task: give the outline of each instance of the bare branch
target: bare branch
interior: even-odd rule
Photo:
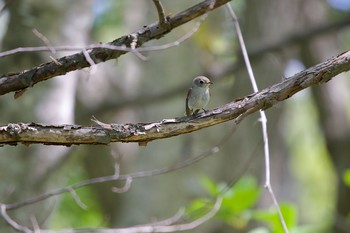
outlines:
[[[33,230],[34,228],[34,233],[39,232],[40,232],[40,228],[37,220],[35,216],[31,216],[30,220],[31,220]]]
[[[213,154],[217,153],[224,144],[229,141],[230,136],[232,136],[236,129],[239,122],[247,115],[243,114],[235,122],[235,124],[230,132],[222,138],[218,144],[205,152],[196,157],[190,158],[184,161],[181,161],[168,167],[149,171],[132,173],[125,175],[119,175],[119,170],[117,161],[118,159],[116,154],[112,154],[116,161],[115,168],[115,175],[107,177],[101,177],[83,181],[61,189],[54,190],[18,203],[4,205],[1,205],[3,212],[2,216],[12,227],[26,233],[33,232],[38,232],[36,231],[32,231],[16,223],[7,215],[6,211],[15,209],[41,201],[53,196],[68,192],[72,194],[79,206],[81,206],[81,201],[74,190],[89,185],[97,183],[120,180],[127,180],[123,191],[126,191],[130,185],[133,178],[138,178],[162,174],[180,169],[193,164]],[[180,211],[174,216],[169,219],[159,222],[145,225],[121,229],[89,229],[88,232],[149,232],[148,229],[152,229],[152,231],[158,232],[181,231],[194,228],[208,220],[216,213],[220,206],[219,202],[221,198],[219,198],[214,207],[209,213],[201,218],[189,223],[174,225],[173,224],[179,221],[181,216],[183,215],[183,211]],[[85,230],[68,230],[60,231],[42,230],[33,228],[39,232],[53,233],[66,232],[85,232]]]
[[[177,222],[179,222],[185,213],[185,208],[180,208],[178,212],[173,216],[167,219],[162,220],[157,222],[153,222],[150,224],[146,224],[149,225],[172,225],[176,223]],[[141,224],[140,226],[142,226]]]
[[[56,52],[56,51],[53,47],[48,38],[41,33],[36,29],[34,29],[32,30],[35,35],[41,40],[44,42],[44,43],[48,48],[51,52],[51,53],[55,54]]]
[[[1,214],[5,221],[15,229],[18,231],[26,233],[32,233],[36,232],[45,233],[81,233],[85,232],[94,233],[137,233],[160,232],[167,232],[184,231],[193,229],[213,218],[220,208],[222,201],[222,197],[218,197],[215,203],[212,208],[208,213],[201,217],[191,222],[179,224],[172,224],[178,221],[183,214],[183,210],[180,210],[176,215],[169,219],[157,223],[153,223],[146,225],[137,226],[125,228],[96,229],[81,229],[51,230],[39,229],[36,231],[31,230],[17,223],[7,215],[6,209],[3,204],[0,206],[1,210]]]
[[[89,53],[85,50],[82,51],[82,52],[84,55],[87,62],[89,63],[90,67],[94,67],[92,66],[96,65],[92,58],[90,57]]]
[[[341,20],[320,25],[316,27],[305,29],[292,33],[277,41],[273,41],[268,45],[256,45],[259,47],[249,49],[248,54],[251,60],[258,58],[267,53],[278,51],[296,43],[314,38],[323,34],[338,31],[350,25],[350,17]],[[131,98],[109,99],[98,105],[77,113],[79,118],[79,114],[88,115],[92,115],[98,112],[114,111],[125,107],[142,106],[149,104],[154,104],[163,101],[165,101],[188,90],[188,83],[177,86],[158,93],[150,93],[147,95],[136,96]],[[235,63],[227,65],[218,71],[213,73],[203,74],[207,76],[215,78],[214,80],[218,80],[228,75],[229,74],[236,73],[244,67],[240,58]],[[152,48],[159,49],[163,46],[167,46],[171,47],[177,45],[174,43],[181,41],[184,36],[170,44],[155,46],[151,46]],[[196,29],[197,22],[191,31],[197,30]],[[145,49],[151,47],[143,47],[137,49]]]
[[[62,230],[54,231],[56,230],[49,230],[41,229],[39,233],[98,233],[139,233],[162,232],[169,232],[184,231],[191,230],[201,225],[211,219],[217,213],[220,208],[222,202],[222,198],[218,197],[215,203],[212,208],[208,213],[201,217],[191,222],[179,224],[169,225],[164,225],[162,224],[158,225],[152,224],[140,226],[136,226],[127,228],[121,228],[99,229],[92,229]]]
[[[267,118],[264,110],[259,111],[260,116],[260,120],[262,125],[262,132],[264,144],[265,171],[266,175],[265,180],[265,185],[273,201],[274,206],[277,210],[283,229],[285,233],[289,233],[288,229],[277,200],[275,197],[271,184],[270,179],[270,157],[269,144],[267,128]],[[243,56],[249,76],[254,92],[258,92],[258,89],[256,81],[250,61],[243,37],[237,17],[233,9],[228,2],[226,5],[233,20],[236,29],[239,42]]]
[[[41,143],[55,145],[90,144],[108,144],[112,142],[148,142],[154,140],[171,137],[195,131],[218,124],[234,119],[246,112],[252,113],[269,108],[278,103],[292,96],[296,93],[310,86],[323,83],[328,81],[338,74],[350,70],[350,50],[324,62],[303,71],[281,82],[261,91],[247,96],[210,111],[193,116],[189,116],[162,120],[157,122],[147,123],[105,124],[106,126],[55,125],[47,125],[32,123],[25,123],[11,124],[0,126],[0,144],[16,145],[17,143],[30,144]]]
[[[99,183],[114,181],[127,181],[123,189],[127,191],[128,186],[130,186],[132,179],[139,178],[149,177],[164,174],[181,169],[194,164],[202,160],[211,155],[218,153],[223,145],[228,142],[230,138],[236,130],[238,125],[242,119],[247,115],[243,113],[238,119],[240,121],[235,121],[234,127],[214,146],[210,149],[194,157],[190,157],[187,159],[176,163],[170,166],[151,170],[132,173],[128,174],[120,175],[118,166],[115,163],[115,171],[114,175],[110,176],[100,177],[87,180],[76,183],[66,187],[50,191],[23,201],[11,204],[6,204],[6,210],[11,210],[23,207],[24,206],[33,204],[47,199],[51,197],[60,195],[64,193],[70,192],[79,188],[94,184]]]
[[[33,231],[28,228],[23,226],[19,224],[10,217],[7,213],[6,209],[6,205],[2,204],[0,204],[0,213],[3,219],[13,228],[18,231],[26,233],[32,233]]]
[[[165,14],[162,4],[160,0],[153,0],[153,2],[156,7],[158,15],[159,20],[159,24],[160,26],[169,25],[169,23],[165,15]]]
[[[130,176],[128,176],[125,181],[125,182],[124,186],[120,188],[116,187],[112,187],[112,192],[118,193],[122,193],[126,192],[130,189],[132,181],[132,177]]]
[[[89,51],[88,52],[95,64],[119,57],[129,51],[134,51],[131,46],[135,41],[131,35],[137,35],[137,44],[133,47],[138,48],[148,41],[159,38],[170,32],[171,30],[192,20],[195,18],[205,14],[209,11],[217,8],[230,1],[231,0],[205,0],[172,17],[167,18],[171,27],[169,28],[160,27],[159,23],[154,23],[145,27],[134,33],[119,38],[107,44],[107,45],[120,46],[124,50],[113,50],[102,48],[94,48]],[[56,76],[63,75],[69,72],[90,66],[90,64],[85,58],[84,54],[81,52],[79,53],[57,59],[58,62],[49,62],[20,73],[13,73],[0,76],[0,95],[24,89],[32,86],[39,82],[52,78]],[[41,49],[48,50],[47,46]],[[81,51],[87,48],[82,48]]]
[[[81,200],[77,193],[76,192],[72,187],[69,187],[68,190],[71,194],[78,206],[85,210],[88,208]]]

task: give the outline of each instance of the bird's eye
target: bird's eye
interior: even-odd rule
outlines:
[[[203,84],[204,83],[201,79],[200,82],[200,84]]]

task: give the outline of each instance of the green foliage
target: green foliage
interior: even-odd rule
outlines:
[[[103,215],[101,213],[100,206],[91,188],[87,187],[76,190],[76,195],[79,199],[87,208],[85,209],[78,205],[77,202],[72,195],[68,193],[63,195],[57,206],[57,210],[55,210],[53,214],[50,218],[50,227],[54,229],[73,228],[78,228],[99,227],[103,227],[104,219]],[[74,183],[85,178],[87,178],[86,175],[82,169],[77,169],[73,176],[72,176],[68,182],[70,184]]]
[[[81,208],[75,201],[73,197],[68,194],[64,195],[64,196],[60,203],[57,211],[54,215],[51,223],[51,227],[55,229],[60,229],[69,227],[70,228],[76,228],[97,227],[95,226],[101,227],[101,224],[103,224],[103,216],[101,216],[101,212],[99,211],[99,207],[92,192],[87,188],[78,192],[77,192],[80,199],[87,207],[86,209]]]
[[[274,207],[273,209],[265,210],[258,210],[254,211],[254,213],[253,218],[260,221],[267,223],[273,233],[282,233],[284,232],[278,215],[277,211]],[[287,203],[282,203],[284,204],[280,204],[280,208],[288,229],[290,229],[296,226],[297,220],[297,211],[295,205]]]
[[[348,168],[348,170],[347,168],[343,174],[343,180],[345,184],[349,187],[350,187],[350,168]]]
[[[236,228],[240,229],[245,227],[251,218],[251,210],[256,203],[260,195],[261,190],[259,187],[255,178],[251,176],[246,176],[239,180],[236,185],[232,188],[226,190],[226,185],[222,184],[217,184],[213,181],[206,177],[202,177],[201,180],[202,184],[206,190],[210,195],[214,197],[220,194],[224,191],[222,195],[223,198],[222,205],[217,215],[218,218],[224,221],[228,224]],[[201,198],[194,201],[186,211],[192,216],[197,213],[206,208],[212,207],[212,203],[209,199]]]
[[[255,206],[261,194],[261,188],[253,176],[245,176],[240,179],[233,187],[229,188],[224,184],[218,184],[209,178],[207,177],[201,177],[201,183],[206,190],[213,198],[220,194],[223,199],[221,207],[216,217],[236,229],[244,230],[252,219],[253,220],[263,223],[269,228],[261,227],[251,230],[250,233],[263,233],[267,232],[278,233],[284,233],[276,208],[262,209],[254,209]],[[298,212],[295,205],[290,203],[281,203],[280,208],[288,228],[293,230],[292,232],[298,233],[301,232],[311,232],[310,228],[302,227],[297,227]],[[193,217],[200,217],[209,211],[213,204],[211,200],[207,198],[201,198],[194,201],[187,210],[188,214]]]
[[[186,219],[191,220],[195,220],[193,219],[199,218],[203,216],[213,207],[213,203],[210,199],[204,198],[200,198],[195,200],[194,200],[186,210]]]

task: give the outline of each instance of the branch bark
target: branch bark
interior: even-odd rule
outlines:
[[[261,45],[247,52],[251,61],[252,61],[269,52],[275,52],[287,48],[297,42],[290,39],[291,38],[298,40],[296,41],[306,40],[310,40],[320,35],[334,32],[350,26],[350,17],[348,18],[309,29],[303,29],[303,31],[298,31],[292,34],[285,36],[287,37],[267,45]],[[92,115],[97,112],[107,112],[110,110],[120,109],[125,107],[142,106],[152,103],[152,104],[167,100],[177,95],[188,91],[188,83],[182,83],[184,84],[163,91],[158,93],[151,93],[147,95],[142,95],[130,98],[108,99],[101,104],[98,105],[77,113],[79,118],[80,115],[86,116],[87,115]],[[232,73],[235,73],[245,67],[242,59],[238,59],[237,61],[221,69],[217,72],[204,73],[204,76],[215,77],[215,81]]]
[[[167,34],[173,29],[182,25],[198,17],[223,5],[232,0],[205,0],[172,17],[167,17],[167,22],[165,26],[162,22],[154,23],[144,27],[138,31],[121,37],[107,44],[126,48],[123,50],[113,50],[106,48],[94,48],[87,52],[89,56],[95,64],[120,57],[122,55],[131,51],[130,48],[134,49],[153,39],[158,39]],[[42,64],[29,70],[18,73],[12,73],[4,75],[0,75],[0,95],[12,92],[22,93],[26,88],[31,87],[37,83],[58,76],[65,74],[72,71],[82,69],[91,65],[87,60],[83,52],[63,57],[55,61]],[[124,50],[128,48],[130,50]]]
[[[0,126],[0,144],[16,145],[17,143],[30,144],[39,143],[51,145],[94,144],[108,144],[112,142],[137,142],[143,144],[153,140],[171,137],[195,131],[237,118],[242,114],[247,115],[251,114],[261,109],[267,109],[280,102],[292,96],[296,93],[313,85],[325,83],[342,72],[350,70],[350,51],[348,51],[303,71],[283,81],[261,91],[247,96],[210,111],[192,116],[181,117],[172,119],[166,119],[158,122],[146,123],[108,124],[101,124],[97,126],[65,125],[47,125],[32,123],[25,123],[11,124]]]

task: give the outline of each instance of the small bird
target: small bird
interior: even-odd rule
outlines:
[[[193,79],[192,87],[189,89],[186,100],[186,115],[188,116],[193,114],[197,114],[202,108],[204,110],[205,107],[208,103],[210,99],[209,87],[212,83],[207,77],[203,76],[199,76]]]

